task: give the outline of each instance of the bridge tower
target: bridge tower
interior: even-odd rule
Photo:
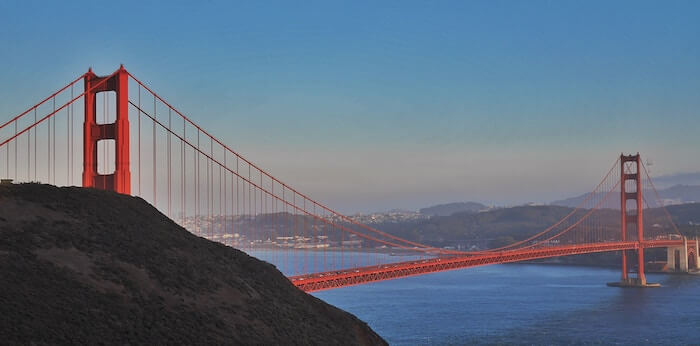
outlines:
[[[611,286],[636,287],[656,286],[659,284],[647,284],[644,272],[644,267],[645,263],[644,258],[643,210],[642,179],[642,165],[639,153],[635,155],[627,155],[621,154],[620,159],[620,180],[621,192],[620,196],[621,208],[621,241],[625,242],[628,241],[628,226],[632,223],[635,227],[636,231],[638,270],[637,278],[629,278],[628,252],[634,250],[622,250],[622,273],[620,283],[610,283]],[[631,201],[635,207],[633,215],[627,208]]]
[[[86,93],[84,104],[84,138],[82,187],[90,187],[118,192],[124,194],[130,194],[129,141],[128,98],[128,74],[122,65],[116,73],[110,76],[104,77],[97,76],[90,69],[84,78],[84,85]],[[96,116],[97,110],[97,93],[114,91],[116,95],[116,122],[107,124],[98,124]],[[113,139],[115,143],[115,171],[111,174],[99,174],[97,166],[98,141]],[[98,87],[92,87],[105,79],[108,79]]]

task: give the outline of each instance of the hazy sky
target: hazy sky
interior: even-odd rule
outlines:
[[[594,186],[621,152],[640,152],[654,163],[652,175],[699,171],[700,121],[700,1],[396,1],[176,2],[56,2],[0,0],[0,120],[9,118],[92,67],[99,74],[110,74],[120,63],[225,142],[284,181],[344,212],[419,207],[442,202],[472,200],[496,204],[547,201],[584,192]]]

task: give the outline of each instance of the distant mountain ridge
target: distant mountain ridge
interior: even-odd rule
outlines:
[[[408,240],[439,247],[451,247],[456,249],[477,250],[500,247],[527,238],[552,226],[575,210],[570,207],[551,205],[538,205],[536,206],[520,206],[504,208],[495,208],[476,213],[457,213],[447,216],[440,216],[394,223],[386,222],[372,225],[378,229]],[[670,205],[667,210],[680,232],[688,236],[694,236],[700,224],[700,203]],[[644,216],[647,227],[657,224],[668,226],[668,220],[666,212],[656,208],[646,210]],[[619,224],[619,210],[608,209],[597,211],[596,217],[601,223],[611,225]],[[573,219],[579,219],[588,212],[579,209]]]
[[[664,175],[652,178],[653,181],[657,188],[666,188],[677,185],[700,185],[700,172],[694,172],[692,173],[680,173],[676,174]]]
[[[482,210],[488,209],[488,207],[480,203],[474,202],[458,202],[452,203],[442,204],[420,209],[419,211],[421,214],[433,216],[448,216],[456,213],[465,212],[472,213],[476,213]]]
[[[700,202],[700,186],[696,185],[675,185],[670,187],[658,190],[659,195],[664,205],[673,205]],[[575,197],[551,202],[550,205],[564,206],[569,207],[576,207],[581,204],[588,194],[584,194]],[[609,196],[610,202],[605,204],[616,206],[619,205],[619,195],[615,195],[610,197]]]

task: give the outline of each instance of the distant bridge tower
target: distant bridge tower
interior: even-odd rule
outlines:
[[[620,196],[621,206],[621,241],[628,241],[628,225],[634,223],[637,235],[637,248],[638,270],[637,278],[629,278],[628,253],[633,250],[622,250],[622,273],[620,282],[610,284],[616,286],[626,286],[640,287],[647,286],[644,270],[644,254],[643,213],[643,206],[641,164],[641,159],[639,153],[635,155],[627,155],[621,154],[620,159],[620,165],[621,171],[620,180],[621,192]],[[627,208],[629,201],[636,201],[636,209],[634,214],[630,214]]]
[[[85,107],[83,168],[82,183],[83,187],[90,187],[109,190],[124,194],[130,194],[131,181],[130,179],[129,154],[128,87],[128,73],[122,65],[119,70],[111,76],[105,77],[96,76],[90,69],[84,78],[84,83],[86,92],[84,106]],[[114,91],[116,95],[116,122],[107,124],[98,124],[96,116],[97,110],[97,93]],[[97,166],[98,141],[113,139],[115,143],[115,171],[111,174],[99,174]],[[97,87],[92,87],[105,79],[108,80]]]

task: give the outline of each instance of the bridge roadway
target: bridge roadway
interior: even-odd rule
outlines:
[[[340,271],[333,271],[288,277],[290,281],[296,286],[306,292],[313,292],[329,289],[420,275],[443,271],[467,268],[485,265],[517,262],[544,258],[625,250],[637,250],[641,243],[633,240],[623,242],[608,242],[577,245],[567,245],[525,249],[520,249],[490,253],[434,258],[354,268]],[[641,242],[643,248],[674,247],[683,245],[683,240],[667,240],[651,240]]]

